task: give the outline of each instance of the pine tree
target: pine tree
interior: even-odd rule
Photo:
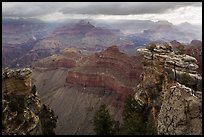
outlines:
[[[113,121],[110,116],[109,112],[106,105],[101,105],[98,111],[95,113],[94,118],[94,130],[97,135],[109,135],[113,133],[112,130],[113,132]]]
[[[141,116],[137,113],[135,113],[135,112],[130,115],[132,116],[124,120],[124,122],[121,128],[120,134],[125,135],[144,135],[145,133],[145,124],[142,120]]]
[[[148,46],[146,48],[150,50],[151,52],[156,48],[156,44],[154,42],[150,42]]]
[[[48,107],[44,104],[43,105],[41,109],[40,114],[39,114],[42,126],[42,131],[43,135],[55,135],[54,127],[55,128],[56,128],[56,124],[57,122],[58,116],[55,116],[54,111]]]
[[[126,100],[125,103],[123,114],[123,120],[124,122],[121,128],[120,134],[129,135],[144,135],[145,133],[145,123],[142,121],[144,120],[143,115],[143,107],[139,105],[137,101],[136,101],[132,95],[129,95]]]
[[[139,104],[134,98],[132,95],[129,95],[125,101],[124,109],[123,114],[123,119],[126,119],[133,116],[131,116],[133,112],[137,113],[141,113],[143,109],[141,105],[139,105]]]

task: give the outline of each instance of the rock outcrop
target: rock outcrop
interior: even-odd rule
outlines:
[[[186,55],[179,55],[175,54],[171,47],[163,45],[157,45],[152,52],[150,50],[142,48],[137,51],[144,55],[143,64],[143,71],[140,77],[142,81],[137,87],[138,90],[135,95],[135,99],[142,105],[146,104],[151,107],[156,125],[158,134],[179,135],[198,135],[202,134],[202,109],[201,105],[202,99],[201,85],[202,79],[201,75],[196,71],[198,69],[197,60],[193,57]]]
[[[41,116],[40,116],[42,112],[41,106],[42,106],[38,92],[36,92],[36,89],[32,89],[31,74],[32,71],[28,68],[13,70],[6,68],[7,69],[3,70],[2,77],[2,87],[3,85],[2,92],[2,134],[5,135],[39,135],[43,134],[43,130],[42,121],[43,120]],[[47,121],[51,121],[53,120],[48,117]]]
[[[20,95],[25,95],[30,94],[31,88],[32,88],[31,79],[31,70],[28,68],[13,70],[11,70],[7,68],[3,71],[2,78],[2,89],[3,91],[8,93],[9,94],[13,92],[15,92],[15,94]]]
[[[2,133],[5,135],[17,135],[36,134],[42,134],[41,127],[41,123],[38,114],[41,106],[39,96],[36,92],[35,94],[31,93],[31,91],[32,86],[31,83],[31,70],[28,68],[23,69],[11,70],[7,68],[7,69],[3,71],[2,77],[3,83],[2,81],[3,89],[2,87],[3,105],[3,114],[2,121],[3,129]]]
[[[176,83],[172,85],[169,90],[165,93],[163,102],[162,103],[161,109],[158,116],[158,125],[157,129],[159,134],[176,135],[201,135],[202,133],[202,102],[201,98],[202,93],[198,91],[195,95],[192,91],[192,89],[185,87],[185,86],[178,83]]]

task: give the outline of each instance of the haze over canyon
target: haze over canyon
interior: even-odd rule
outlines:
[[[3,86],[2,91],[3,114],[2,119],[4,135],[34,135],[38,134],[77,135],[92,135],[96,134],[95,116],[102,105],[106,106],[111,118],[116,122],[112,130],[117,131],[110,134],[148,134],[171,135],[202,135],[202,25],[201,16],[202,2],[172,2],[168,3],[162,2],[131,2],[104,3],[82,2],[78,3],[72,2],[58,2],[54,3],[34,2],[29,3],[23,2],[12,3],[4,2],[2,8],[2,82]],[[126,110],[132,106],[131,113]],[[128,100],[131,95],[133,101]]]

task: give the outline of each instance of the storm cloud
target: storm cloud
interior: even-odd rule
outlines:
[[[200,4],[201,3],[185,2],[175,2],[177,3],[171,2],[126,2],[128,3],[123,2],[113,3],[111,2],[107,3],[103,2],[99,3],[100,2],[96,3],[92,3],[82,4],[75,7],[75,6],[67,8],[64,8],[61,10],[60,11],[65,14],[71,13],[78,14],[94,14],[113,15],[121,15],[140,14],[159,13],[161,13],[181,7],[190,6],[199,6]]]
[[[19,3],[13,2],[15,3],[4,2],[3,4],[3,8],[2,12],[3,16],[10,16],[17,17],[15,16],[24,17],[28,17],[39,16],[44,14],[48,14],[56,12],[61,12],[64,14],[93,14],[114,15],[121,15],[138,14],[159,13],[161,13],[181,7],[190,6],[201,6],[201,3],[197,2],[17,2]]]
[[[174,11],[178,11],[178,15],[179,14],[186,12],[186,8],[190,8],[192,14],[197,14],[194,9],[198,8],[202,9],[202,2],[2,2],[2,17],[22,17],[26,18],[31,17],[47,20],[62,19],[74,17],[87,17],[100,18],[104,17],[105,18],[109,16],[110,18],[119,16],[123,17],[127,16],[126,19],[129,15],[133,16],[146,17],[154,17],[159,16],[163,13],[162,17],[165,17],[164,13],[165,14],[169,15],[169,13],[174,13]],[[200,17],[196,17],[197,20]],[[189,14],[188,12],[184,14]],[[183,11],[178,10],[182,9]]]

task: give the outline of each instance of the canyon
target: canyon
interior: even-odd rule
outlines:
[[[54,111],[58,117],[58,121],[56,130],[56,134],[94,134],[93,127],[93,116],[95,112],[101,104],[106,104],[110,111],[112,117],[116,120],[122,122],[122,114],[124,102],[125,98],[130,94],[134,94],[134,89],[139,81],[137,79],[140,74],[141,70],[141,65],[135,63],[140,61],[141,56],[136,57],[130,56],[120,51],[117,46],[114,45],[101,52],[98,52],[92,55],[84,56],[77,50],[72,49],[68,48],[66,50],[62,50],[59,55],[55,55],[55,61],[53,61],[53,56],[48,57],[44,59],[38,61],[34,66],[32,77],[33,81],[39,90],[40,95],[43,103],[49,105]],[[66,61],[59,66],[55,64],[60,61],[62,55],[68,57],[69,56],[75,62],[73,66],[72,63]]]
[[[45,22],[40,20],[34,19],[25,19],[21,18],[17,19],[11,19],[3,18],[2,23],[2,62],[3,67],[15,67],[19,66],[24,67],[31,67],[33,63],[43,58],[50,56],[54,54],[58,54],[62,49],[67,48],[75,48],[80,50],[84,54],[90,54],[104,50],[112,45],[118,45],[119,49],[124,52],[130,55],[135,55],[135,50],[139,47],[143,47],[151,41],[156,41],[161,40],[170,42],[177,39],[182,43],[186,43],[188,46],[192,40],[200,39],[201,34],[200,30],[197,26],[189,25],[180,26],[178,25],[174,25],[168,22],[162,21],[155,22],[149,21],[141,21],[137,20],[112,22],[104,22],[100,20],[70,20],[63,22],[53,23]],[[132,33],[125,33],[130,31]]]
[[[84,134],[91,135],[95,134],[93,128],[93,118],[95,113],[102,104],[106,104],[111,115],[116,121],[123,122],[122,115],[125,99],[129,94],[134,95],[135,99],[141,105],[149,106],[154,117],[154,121],[158,135],[198,135],[202,134],[202,62],[202,41],[196,39],[200,39],[200,32],[196,27],[193,32],[193,27],[186,30],[185,25],[180,31],[180,27],[164,21],[153,22],[149,21],[136,21],[132,25],[127,22],[122,22],[114,23],[110,26],[102,22],[93,22],[81,20],[76,22],[66,22],[57,24],[47,23],[37,20],[10,19],[2,21],[2,64],[2,68],[6,69],[2,72],[3,121],[3,134],[42,134],[42,126],[39,114],[42,108],[42,103],[49,107],[50,114],[53,111],[58,118],[55,133],[61,135],[71,134],[82,135]],[[27,102],[32,102],[24,110],[25,112],[12,111],[9,106],[11,97],[19,97]],[[180,55],[174,51],[179,44],[183,44],[185,48],[184,54]],[[151,41],[155,41],[156,47],[151,51],[145,47]],[[23,122],[19,125],[15,118],[24,118]],[[37,89],[37,93],[32,93],[32,86],[35,85]],[[6,68],[8,66],[16,69],[12,70]],[[176,39],[183,42],[181,43],[175,40]],[[26,66],[30,68],[21,69]],[[12,126],[13,118],[15,124]],[[125,27],[120,24],[127,24]]]

